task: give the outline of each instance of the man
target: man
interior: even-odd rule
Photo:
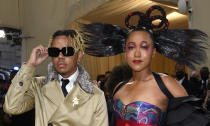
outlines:
[[[202,88],[203,90],[207,90],[208,85],[209,81],[208,83],[209,75],[209,71],[208,67],[202,67],[200,70],[200,74],[201,78]]]
[[[106,104],[105,99],[103,92],[94,85],[89,79],[89,75],[82,66],[78,64],[82,57],[83,53],[83,49],[84,45],[81,37],[79,33],[73,30],[65,30],[61,31],[58,31],[54,33],[52,40],[48,49],[40,45],[34,48],[27,63],[23,65],[13,80],[8,92],[6,96],[4,107],[5,112],[13,114],[19,114],[31,110],[35,105],[35,125],[38,126],[102,126],[108,126],[108,121]],[[48,67],[48,77],[32,77],[36,66],[40,65],[48,56],[48,55],[52,57],[52,63]]]
[[[207,96],[208,91],[208,87],[209,81],[208,83],[209,75],[209,71],[208,67],[203,67],[200,69],[201,83],[200,81],[201,85],[201,89],[200,87],[201,93],[201,97],[200,97],[202,100],[203,107],[206,108]]]
[[[191,92],[192,94],[190,95],[193,95],[197,97],[200,97],[201,92],[200,88],[201,90],[201,85],[200,81],[199,77],[200,79],[200,73],[198,71],[194,70],[195,71],[192,71],[190,76],[190,80],[189,80],[191,84]]]
[[[191,94],[191,90],[190,83],[188,80],[187,75],[185,71],[185,65],[178,63],[176,63],[175,68],[176,76],[176,80],[184,87],[188,94]]]
[[[101,74],[97,76],[97,81],[96,79],[97,83],[96,81],[98,87],[103,91],[105,90],[101,89],[101,85],[105,84],[104,83],[105,75]]]
[[[100,86],[101,90],[105,92],[105,87],[106,89],[105,84],[109,77],[111,73],[110,71],[106,71],[104,77],[102,82],[101,80]]]

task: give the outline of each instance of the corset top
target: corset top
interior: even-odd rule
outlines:
[[[149,103],[141,101],[137,101],[127,104],[128,105],[123,104],[123,103],[120,99],[116,99],[114,102],[113,107],[115,116],[120,119],[122,119],[134,122],[141,124],[147,124],[155,126],[161,126],[162,123],[166,116],[166,113],[163,111],[158,107]]]

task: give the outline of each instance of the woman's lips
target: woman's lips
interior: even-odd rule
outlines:
[[[141,63],[143,61],[141,60],[133,60],[133,63]]]

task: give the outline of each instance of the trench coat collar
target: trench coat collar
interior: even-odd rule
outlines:
[[[87,93],[82,89],[78,83],[75,83],[75,84],[72,90],[68,93],[66,97],[64,97],[61,87],[56,79],[43,87],[42,89],[44,96],[57,106],[60,106],[62,104],[67,104],[72,108],[76,108],[78,107],[87,101],[92,95],[93,94]]]
[[[93,82],[90,81],[90,77],[89,75],[82,65],[78,64],[77,65],[79,72],[79,74],[77,78],[75,83],[78,83],[82,90],[83,89],[86,93],[90,93],[93,94],[94,92],[93,87],[94,89],[94,85]],[[44,86],[49,84],[51,82],[55,80],[58,80],[58,74],[55,70],[53,66],[52,61],[48,66],[48,75],[45,80],[42,84],[42,87],[44,87]]]

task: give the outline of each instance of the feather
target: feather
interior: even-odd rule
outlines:
[[[119,26],[110,24],[100,23],[94,23],[90,24],[82,24],[81,27],[82,30],[82,34],[84,38],[86,47],[85,52],[86,53],[90,55],[100,57],[111,56],[119,54],[124,52],[125,48],[125,39],[127,35],[128,31],[128,30]]]
[[[207,34],[199,30],[181,29],[171,29],[164,32],[161,32],[159,36],[155,39],[155,44],[158,52],[159,52],[163,55],[175,61],[186,65],[192,69],[195,69],[195,64],[199,64],[203,62],[207,59],[207,56],[205,50],[206,50],[208,46],[207,42],[208,38]]]

